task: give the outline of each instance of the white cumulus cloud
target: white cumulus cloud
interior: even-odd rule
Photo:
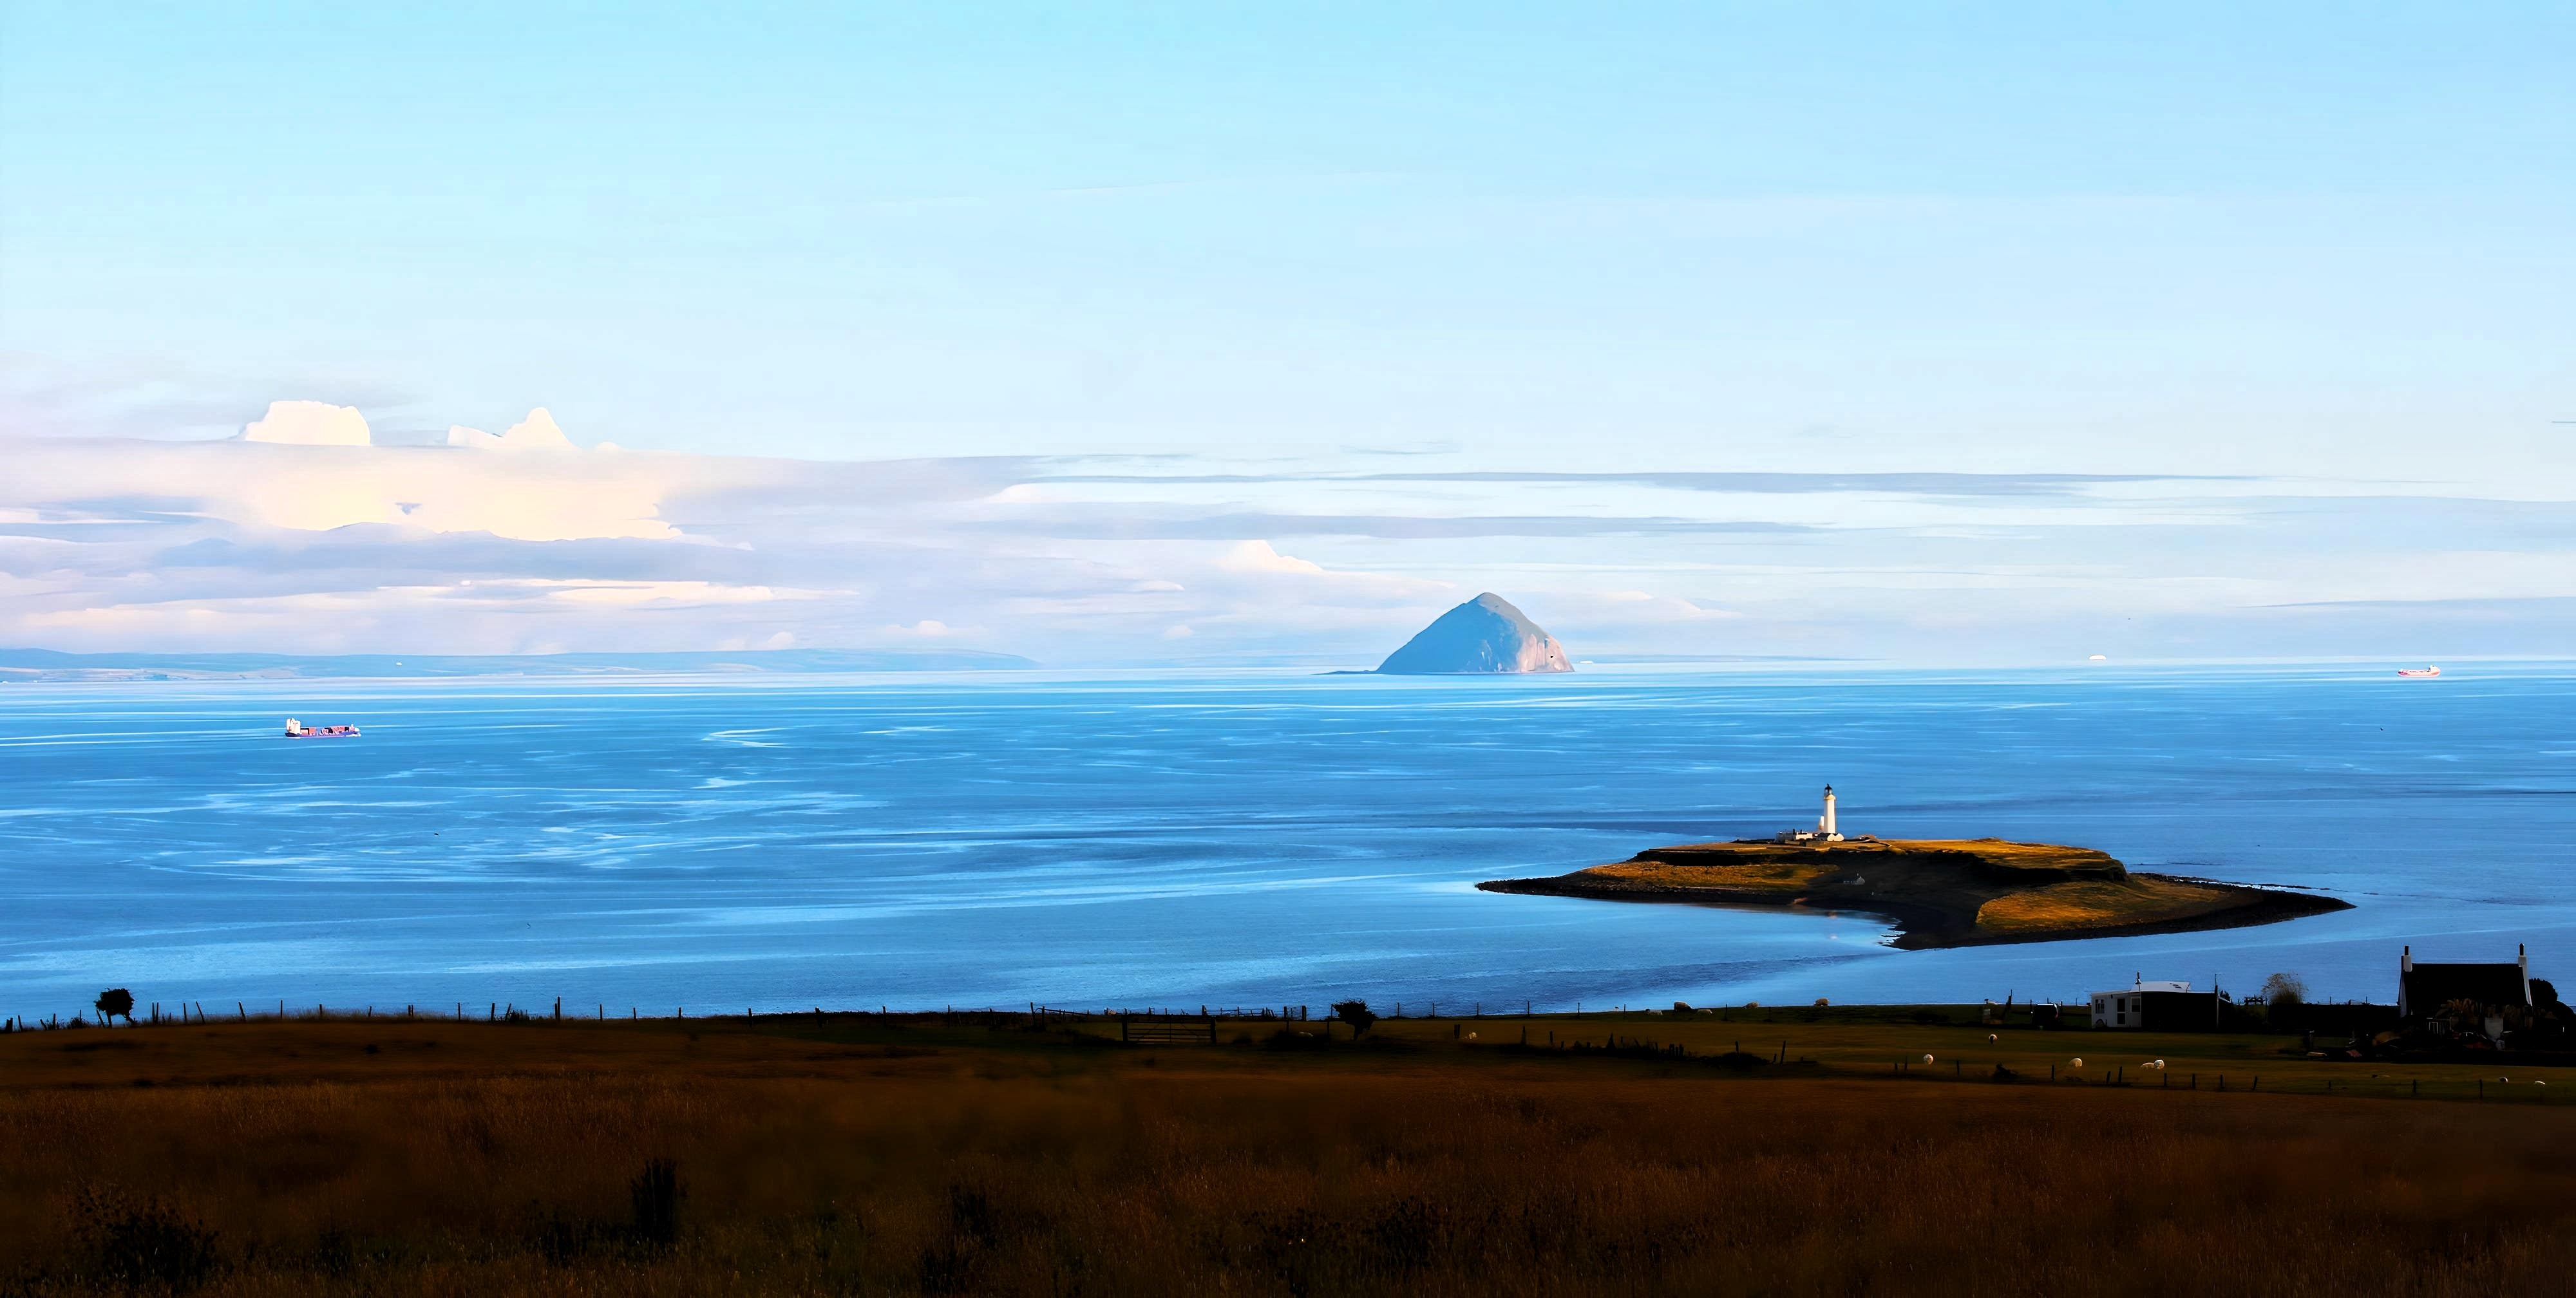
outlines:
[[[272,401],[263,417],[244,426],[241,441],[293,445],[365,447],[372,444],[369,425],[358,408],[307,400]]]
[[[477,429],[459,425],[449,427],[447,442],[451,447],[508,451],[568,451],[577,449],[545,407],[537,407],[522,421],[498,436]]]

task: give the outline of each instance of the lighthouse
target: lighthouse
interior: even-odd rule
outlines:
[[[1837,800],[1832,786],[1826,785],[1822,797],[1822,808],[1815,830],[1797,829],[1781,831],[1772,840],[1781,843],[1838,842],[1845,840],[1839,831],[1837,816]]]

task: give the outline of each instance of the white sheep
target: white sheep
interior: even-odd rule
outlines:
[[[2071,1060],[2071,1067],[2080,1068],[2084,1067],[2084,1060],[2080,1057],[2076,1057]]]
[[[1928,1053],[1922,1057],[1922,1062],[1926,1065],[1932,1065],[1935,1061],[1935,1055]]]

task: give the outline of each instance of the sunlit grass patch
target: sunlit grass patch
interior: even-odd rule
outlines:
[[[1596,867],[1587,874],[1659,887],[1799,891],[1825,877],[1838,877],[1847,867],[1806,862],[1753,860],[1739,863],[1681,864],[1659,861],[1630,861]]]
[[[1908,853],[1959,852],[1975,855],[1989,865],[2017,869],[2105,872],[2120,870],[2121,863],[2100,850],[2053,844],[2013,842],[1995,838],[1968,840],[1897,840],[1889,845]]]
[[[2231,897],[2226,890],[2177,880],[2132,878],[2119,882],[2087,880],[2058,883],[1986,901],[1979,907],[1975,921],[1979,928],[2009,932],[2028,932],[2101,927],[2187,915],[2200,906],[2221,904]]]

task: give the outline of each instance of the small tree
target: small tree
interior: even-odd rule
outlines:
[[[133,1022],[132,1011],[135,1002],[132,993],[123,987],[104,991],[93,1004],[101,1017],[102,1024],[114,1017],[124,1017],[130,1026]]]
[[[1350,1025],[1353,1029],[1355,1038],[1365,1034],[1378,1018],[1370,1009],[1364,1000],[1356,1000],[1334,1003],[1331,1007],[1333,1017]]]
[[[2309,989],[2300,977],[2291,972],[2275,972],[2268,977],[2262,986],[2262,997],[2266,1004],[2275,1007],[2303,1004],[2309,995]]]

